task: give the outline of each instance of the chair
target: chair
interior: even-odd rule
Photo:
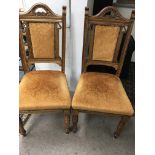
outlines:
[[[111,115],[116,115],[121,117],[121,119],[114,134],[114,137],[117,138],[125,125],[127,121],[134,113],[133,107],[130,102],[119,77],[120,75],[127,48],[129,41],[133,25],[134,19],[134,11],[132,11],[131,18],[127,19],[121,16],[117,9],[111,6],[105,8],[95,16],[89,16],[89,8],[85,8],[84,38],[82,60],[82,72],[74,94],[72,101],[72,128],[73,132],[77,132],[77,128],[78,116],[79,112],[84,112]],[[115,68],[115,74],[94,72],[86,72],[88,65],[100,65]],[[122,40],[122,33],[126,33],[124,42],[123,47],[120,49],[120,45]],[[120,50],[122,54],[118,54]]]
[[[64,114],[64,124],[65,132],[69,134],[70,114],[71,100],[66,78],[65,73],[65,65],[66,31],[66,7],[64,6],[62,10],[62,16],[56,15],[47,5],[39,3],[34,5],[30,10],[25,13],[21,13],[19,16],[20,30],[19,37],[20,49],[23,67],[25,74],[20,83],[19,90],[19,113],[23,114],[42,113],[47,112],[62,111]],[[35,63],[55,63],[61,66],[61,71],[44,70],[30,71],[29,66]],[[24,45],[23,34],[22,32],[23,28],[25,29],[27,42],[28,42],[29,55],[27,59]],[[21,135],[25,136],[26,134],[21,118],[19,116],[19,130]],[[59,51],[59,38],[60,30],[62,30],[62,53],[61,51],[62,56],[60,58]]]

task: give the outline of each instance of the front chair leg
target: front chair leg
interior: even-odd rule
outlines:
[[[130,118],[129,116],[122,116],[120,122],[118,124],[116,131],[114,133],[114,138],[118,138],[120,135],[120,134],[122,131],[127,122]]]
[[[26,136],[26,132],[23,126],[23,123],[20,117],[19,118],[19,131],[21,135]]]
[[[64,113],[64,125],[65,133],[68,134],[69,134],[70,128],[70,110],[65,110]]]
[[[73,110],[72,115],[72,130],[75,134],[77,132],[77,128],[78,118],[78,111],[77,110]]]

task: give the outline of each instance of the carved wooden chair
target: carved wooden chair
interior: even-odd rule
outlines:
[[[25,13],[21,13],[19,16],[20,29],[19,38],[20,48],[22,61],[25,74],[20,83],[19,90],[19,110],[20,114],[27,114],[47,112],[60,111],[64,112],[64,122],[65,132],[69,134],[70,114],[71,100],[66,78],[65,73],[65,60],[66,38],[66,7],[63,7],[62,12],[62,16],[55,14],[47,5],[43,4],[35,4],[30,10]],[[55,63],[61,66],[61,71],[44,70],[30,71],[29,66],[34,63]],[[23,27],[26,34],[26,38],[28,42],[29,53],[29,57],[27,58],[24,46],[23,39],[23,31],[22,33]],[[26,132],[23,126],[23,122],[19,116],[19,129],[21,134],[25,136]],[[62,51],[60,56],[59,47],[59,38],[60,30],[62,30]]]
[[[78,113],[83,112],[107,114],[113,114],[122,117],[115,132],[113,137],[117,138],[118,137],[126,122],[134,113],[133,107],[132,106],[124,89],[120,79],[119,78],[121,71],[126,52],[130,37],[133,25],[134,19],[134,10],[132,13],[130,19],[127,19],[121,16],[121,15],[116,8],[110,6],[103,9],[101,12],[94,16],[89,16],[89,8],[85,8],[85,13],[84,36],[83,50],[82,61],[82,72],[73,97],[72,104],[72,119],[73,127],[72,125],[73,132],[77,132]],[[86,70],[89,65],[101,65],[111,67],[115,69],[115,74],[106,73],[90,72],[86,72]],[[121,50],[121,54],[119,54],[121,41],[122,41],[121,33],[125,33],[125,39],[124,44]]]

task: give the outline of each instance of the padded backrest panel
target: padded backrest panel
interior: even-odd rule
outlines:
[[[31,40],[32,44],[32,49],[34,57],[35,58],[54,58],[54,24],[48,23],[29,23],[29,27]]]
[[[96,26],[95,29],[94,39],[93,56],[93,60],[111,61],[113,60],[113,58],[117,42],[117,39],[119,35],[120,27],[106,26]]]

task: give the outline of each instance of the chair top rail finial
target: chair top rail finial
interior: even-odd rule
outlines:
[[[29,10],[25,12],[21,12],[20,15],[24,15],[35,16],[39,16],[37,15],[42,16],[48,16],[59,17],[59,15],[53,12],[46,4],[41,3],[37,3],[33,5]],[[42,11],[43,12],[39,11],[37,13],[37,9],[38,10],[41,9]]]
[[[106,16],[108,12],[109,13],[113,13],[113,17],[115,17],[121,20],[125,21],[129,21],[129,19],[123,17],[118,10],[118,9],[112,6],[109,6],[104,8],[97,14],[93,16],[96,17],[101,17],[101,18]]]

